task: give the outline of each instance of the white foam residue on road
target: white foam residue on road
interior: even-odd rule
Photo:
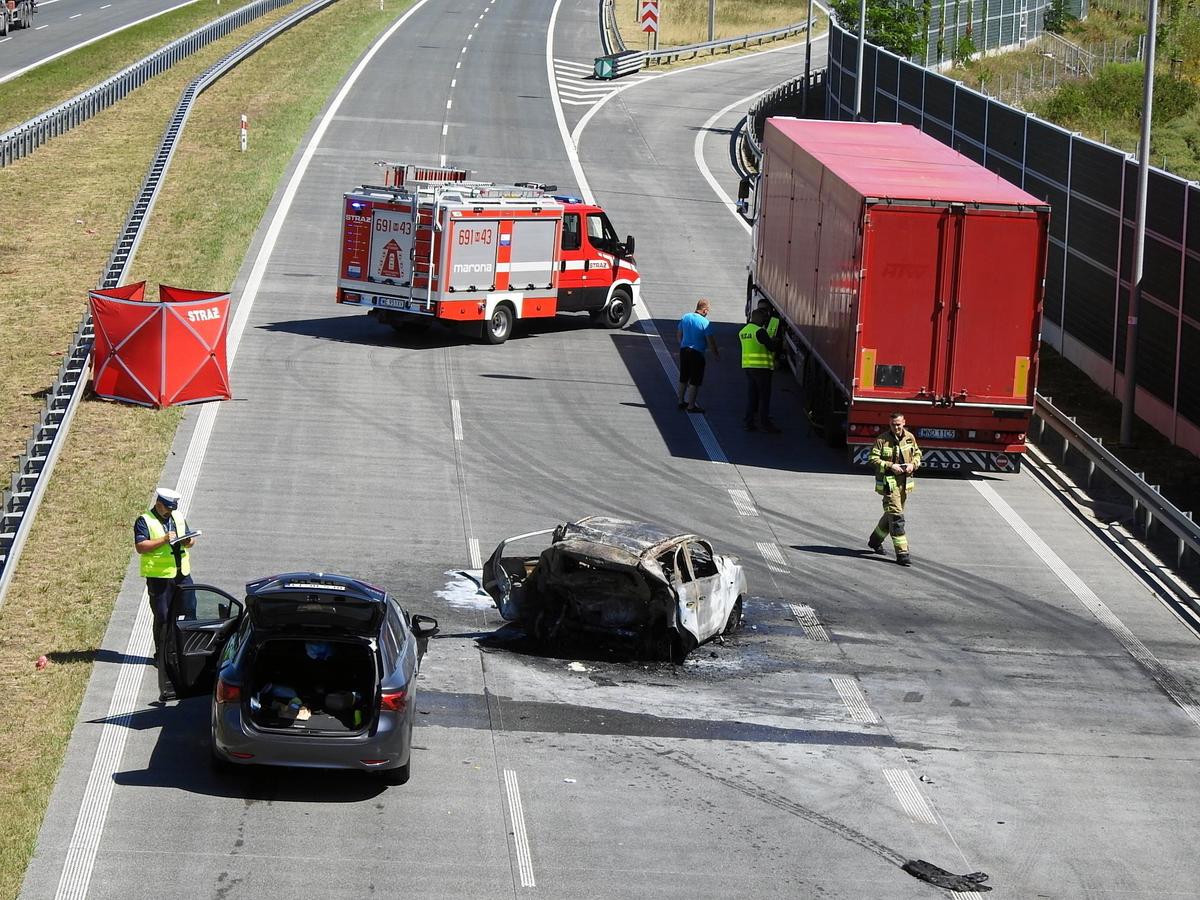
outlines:
[[[495,605],[492,599],[482,588],[482,569],[465,569],[448,571],[444,573],[449,580],[443,589],[436,591],[436,595],[454,608],[476,610],[493,609]]]

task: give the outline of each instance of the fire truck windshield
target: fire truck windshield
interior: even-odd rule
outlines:
[[[621,252],[622,248],[615,231],[604,213],[588,213],[587,218],[587,230],[590,243],[597,249],[607,252],[617,254]]]

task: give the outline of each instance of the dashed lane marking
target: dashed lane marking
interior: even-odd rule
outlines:
[[[1160,686],[1180,707],[1196,725],[1200,726],[1200,707],[1184,683],[1153,654],[1099,598],[1087,585],[1045,542],[995,490],[990,484],[972,479],[972,484],[1018,535],[1052,571],[1101,624],[1105,626],[1135,660],[1143,666]]]
[[[883,772],[885,777],[904,810],[913,821],[925,824],[937,824],[937,820],[932,810],[918,788],[910,772],[906,770],[885,768]]]
[[[522,804],[516,772],[510,769],[504,769],[505,788],[510,810],[510,817],[517,854],[519,876],[522,887],[532,887],[536,886]]]
[[[856,721],[869,724],[878,724],[880,720],[870,707],[856,681],[852,678],[844,676],[831,676],[830,680],[852,716]]]
[[[819,621],[814,610],[809,606],[801,604],[789,604],[789,608],[798,622],[804,629],[807,636],[816,641],[831,642],[829,631]]]
[[[472,569],[482,569],[482,563],[480,547],[478,538],[472,537],[469,541],[469,550],[470,564]]]
[[[451,398],[451,404],[452,424],[454,440],[459,441],[463,441],[463,431],[460,401],[456,398]]]
[[[778,544],[767,542],[756,542],[757,549],[767,563],[768,567],[772,572],[779,573],[787,573],[789,568],[787,563]]]
[[[742,489],[731,489],[727,490],[733,501],[739,515],[747,517],[756,517],[759,515],[749,491]]]

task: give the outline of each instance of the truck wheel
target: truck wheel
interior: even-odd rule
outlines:
[[[602,327],[617,329],[623,328],[628,322],[631,316],[633,307],[632,298],[628,291],[624,289],[617,289],[613,293],[608,305],[593,316],[593,321]]]
[[[7,37],[9,33],[9,19],[7,13],[0,13],[0,37]]]
[[[484,337],[489,344],[497,345],[505,342],[511,335],[515,318],[513,309],[508,303],[501,303],[496,306],[490,318],[484,324]]]

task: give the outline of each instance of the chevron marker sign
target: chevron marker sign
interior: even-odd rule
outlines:
[[[659,4],[658,0],[641,0],[639,19],[643,32],[657,34],[658,30],[659,14]]]

